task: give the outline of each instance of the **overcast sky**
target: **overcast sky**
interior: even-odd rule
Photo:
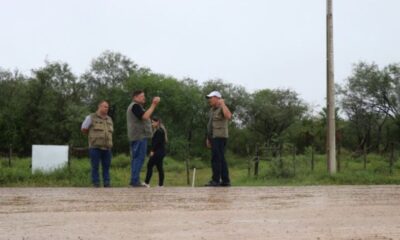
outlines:
[[[11,70],[18,69],[27,74],[33,69],[44,65],[44,60],[68,62],[73,72],[78,75],[89,69],[90,61],[106,50],[117,51],[127,56],[141,66],[150,68],[155,72],[174,76],[180,79],[187,77],[203,82],[210,79],[220,78],[227,82],[244,86],[250,92],[266,88],[290,88],[298,92],[305,101],[314,105],[324,105],[326,90],[326,0],[160,0],[122,1],[90,0],[34,0],[0,0],[0,67]],[[352,64],[362,60],[376,63],[382,67],[391,63],[400,62],[400,0],[334,0],[335,81],[340,83],[351,74]]]

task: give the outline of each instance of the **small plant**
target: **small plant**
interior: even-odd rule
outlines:
[[[276,157],[278,158],[273,158],[271,162],[269,173],[268,175],[273,177],[282,178],[289,178],[294,177],[295,174],[292,165],[293,164],[288,158],[282,157]]]

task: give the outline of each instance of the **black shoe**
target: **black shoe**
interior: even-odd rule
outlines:
[[[110,188],[112,186],[110,184],[106,184],[105,183],[104,188]]]
[[[219,185],[222,187],[230,187],[231,185],[231,183],[229,182],[223,182]]]
[[[204,185],[207,187],[215,187],[219,186],[219,183],[218,183],[214,181],[211,181],[206,184]]]
[[[101,186],[98,184],[93,184],[94,189],[95,188],[99,188]]]

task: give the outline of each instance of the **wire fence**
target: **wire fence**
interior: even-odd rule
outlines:
[[[0,151],[0,160],[1,162],[6,161],[8,166],[8,167],[12,167],[13,151],[12,145],[9,145],[8,148],[2,148]]]
[[[311,145],[304,154],[300,155],[298,149],[292,144],[284,144],[278,147],[271,147],[271,146],[255,144],[252,149],[247,145],[248,160],[247,163],[247,175],[258,178],[260,174],[260,164],[265,163],[269,163],[269,167],[277,171],[277,175],[286,176],[296,176],[297,173],[306,169],[312,172],[315,170],[317,162],[315,148]],[[343,161],[350,159],[358,161],[361,159],[362,166],[365,170],[369,168],[370,160],[370,155],[365,147],[362,151],[354,152],[351,154],[343,155],[340,144],[337,149],[337,159],[338,173],[344,168],[346,168],[346,162],[343,166]],[[392,174],[395,170],[395,164],[399,156],[400,142],[391,142],[387,151],[381,155],[386,162],[389,169],[389,173]],[[13,167],[13,162],[17,160],[18,156],[14,153],[12,145],[10,145],[6,148],[0,148],[0,161],[2,166]],[[84,158],[88,157],[88,147],[83,147],[69,146],[68,163],[68,168],[70,168],[72,163],[72,159]],[[318,164],[321,164],[321,160],[319,160]],[[343,159],[345,155],[347,159]]]
[[[317,161],[315,148],[312,145],[308,147],[304,154],[301,154],[301,159],[299,159],[299,153],[297,147],[291,144],[284,144],[278,147],[272,147],[264,145],[259,145],[255,144],[252,150],[248,145],[247,147],[248,159],[247,170],[249,178],[252,174],[255,178],[258,178],[260,173],[260,163],[269,163],[270,168],[275,167],[278,171],[277,175],[285,176],[286,175],[295,176],[300,171],[307,169],[312,172],[315,170]],[[365,148],[361,153],[348,155],[343,154],[340,144],[337,148],[336,160],[338,173],[339,172],[348,166],[348,160],[360,162],[361,158],[362,168],[366,170],[369,168],[370,162],[370,154]],[[395,164],[399,156],[400,142],[390,142],[388,151],[380,155],[385,162],[387,162],[387,167],[392,175],[395,169]],[[328,164],[326,161],[326,168],[328,172]],[[318,164],[321,164],[320,159]],[[251,151],[254,154],[250,154]]]

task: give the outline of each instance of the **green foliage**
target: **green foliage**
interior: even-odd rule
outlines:
[[[92,61],[87,71],[80,76],[74,75],[67,63],[59,62],[45,62],[44,66],[32,70],[31,75],[24,75],[16,71],[12,72],[0,68],[0,153],[8,151],[10,144],[15,153],[29,157],[32,144],[67,144],[77,147],[87,147],[87,139],[80,131],[80,125],[86,116],[95,111],[100,100],[107,100],[110,104],[110,115],[114,120],[113,150],[115,154],[129,154],[126,125],[126,110],[131,101],[132,90],[143,89],[146,95],[148,106],[154,96],[161,96],[161,103],[154,113],[162,119],[168,131],[169,141],[167,145],[168,154],[182,163],[187,159],[199,159],[192,163],[202,168],[209,159],[209,152],[205,145],[206,128],[209,107],[204,96],[214,90],[219,90],[233,114],[229,127],[230,136],[227,147],[228,152],[234,156],[247,157],[254,154],[256,145],[281,147],[288,143],[295,145],[298,153],[304,153],[312,146],[316,153],[325,153],[326,116],[324,109],[319,113],[314,113],[315,109],[303,102],[295,91],[287,89],[262,89],[250,94],[244,87],[228,83],[220,79],[213,79],[200,84],[195,79],[181,79],[153,72],[149,69],[140,67],[132,60],[119,53],[106,51]],[[337,109],[337,141],[343,151],[348,151],[356,155],[365,148],[368,153],[386,153],[390,151],[391,143],[399,141],[400,131],[399,105],[400,101],[400,65],[392,64],[381,69],[375,64],[360,63],[354,66],[353,72],[343,86],[338,87],[338,93],[341,109]],[[291,171],[276,163],[272,175],[292,176]],[[130,165],[126,158],[115,161],[122,168]],[[340,118],[343,111],[347,119]],[[395,148],[399,150],[400,144],[396,143]]]
[[[373,151],[379,152],[390,143],[399,139],[398,131],[400,124],[400,64],[393,64],[381,69],[374,63],[368,64],[364,62],[360,62],[354,66],[352,75],[350,76],[342,87],[338,87],[341,99],[341,105],[349,120],[347,127],[344,141],[346,145],[354,149]],[[398,135],[395,137],[391,136],[393,123],[397,125],[395,131]]]
[[[268,175],[273,177],[282,178],[289,178],[294,176],[295,174],[293,169],[292,166],[293,163],[287,158],[275,158],[271,161],[270,170],[267,174]]]
[[[253,173],[253,162],[251,162],[250,176],[248,176],[248,158],[241,157],[228,152],[227,156],[231,179],[234,186],[293,185],[319,185],[342,184],[400,184],[400,161],[396,161],[390,174],[388,156],[383,157],[375,154],[368,155],[367,169],[364,169],[362,158],[353,158],[347,154],[341,156],[341,172],[331,176],[326,170],[326,159],[324,155],[316,155],[314,172],[310,166],[310,154],[296,155],[295,161],[289,153],[282,156],[282,163],[277,156],[261,160],[259,167],[259,178],[254,178]],[[12,162],[12,167],[8,167],[7,162],[0,159],[0,187],[12,186],[23,187],[29,186],[46,187],[64,186],[81,187],[90,187],[90,163],[88,159],[72,159],[70,168],[66,167],[50,173],[37,172],[32,175],[29,158],[14,158]],[[167,156],[164,160],[164,166],[166,177],[166,186],[187,186],[186,167],[184,160],[180,160]],[[113,156],[111,168],[111,179],[113,187],[127,187],[130,179],[130,160],[128,155],[122,154]],[[189,160],[190,180],[195,167],[196,169],[196,186],[201,186],[207,182],[211,175],[210,160],[205,161],[199,158],[193,158]],[[152,185],[156,185],[158,178],[156,170],[152,180]],[[143,179],[146,169],[146,163],[141,174]],[[394,158],[398,160],[398,152]]]
[[[248,124],[250,128],[254,133],[254,137],[258,135],[258,139],[262,142],[266,143],[267,146],[280,146],[284,141],[284,132],[293,124],[297,121],[300,121],[307,108],[305,104],[299,99],[297,93],[290,90],[267,90],[261,90],[253,94],[251,103],[249,109],[249,115]]]
[[[0,148],[7,148],[10,144],[20,151],[24,144],[22,143],[24,136],[20,134],[20,129],[25,123],[24,119],[21,117],[23,113],[26,103],[27,103],[26,98],[28,88],[27,87],[27,80],[24,76],[17,72],[11,73],[13,72],[2,70],[0,67],[0,87],[1,91],[0,98],[0,107]]]

